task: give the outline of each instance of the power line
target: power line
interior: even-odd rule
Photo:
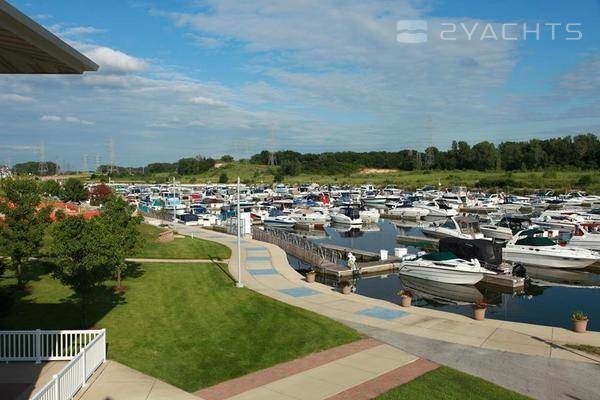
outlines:
[[[48,170],[46,162],[46,153],[45,144],[43,141],[40,143],[39,152],[40,159],[39,168],[39,174],[40,176],[44,176],[47,174]]]

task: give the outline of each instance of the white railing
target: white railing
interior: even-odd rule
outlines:
[[[35,400],[67,400],[72,398],[81,387],[85,385],[90,376],[106,359],[106,331],[101,330],[57,331],[0,331],[0,361],[34,361],[38,363],[45,360],[71,360],[58,373],[31,398]]]

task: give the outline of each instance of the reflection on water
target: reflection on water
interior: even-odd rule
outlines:
[[[523,293],[514,293],[509,289],[479,283],[475,286],[445,284],[394,274],[379,276],[362,277],[356,280],[355,285],[356,292],[363,295],[388,301],[398,304],[400,300],[398,292],[403,289],[409,289],[415,293],[414,305],[423,307],[434,308],[466,315],[473,314],[470,305],[475,299],[482,298],[491,306],[486,314],[491,318],[571,328],[570,314],[576,310],[583,310],[590,318],[589,329],[600,331],[600,267],[580,271],[549,269],[528,267],[527,270],[532,280]],[[420,235],[418,227],[408,226],[401,228],[387,221],[380,221],[377,228],[366,232],[337,227],[325,227],[326,237],[314,239],[318,242],[326,242],[376,252],[385,248],[392,254],[395,247],[404,247],[396,242],[396,235],[401,234]],[[292,257],[288,257],[295,268],[308,267]],[[333,285],[337,283],[332,280],[324,281],[324,277],[317,277],[321,282]],[[409,252],[414,252],[418,249],[409,247]]]

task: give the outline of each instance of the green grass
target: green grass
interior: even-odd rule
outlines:
[[[110,358],[188,391],[193,391],[317,351],[357,340],[361,336],[353,330],[320,315],[281,303],[246,289],[236,289],[229,277],[216,264],[144,264],[141,270],[131,271],[123,283],[129,288],[125,293],[117,296],[110,288],[115,282],[109,282],[99,292],[90,312],[93,327],[108,329],[108,354]],[[79,307],[70,299],[71,291],[44,273],[44,267],[39,265],[32,277],[30,293],[17,292],[13,287],[15,280],[9,273],[0,280],[0,329],[68,329],[79,328]]]
[[[565,344],[566,347],[585,352],[595,355],[600,356],[600,347],[596,346],[580,344]]]
[[[481,379],[447,367],[441,367],[433,371],[427,373],[404,385],[398,387],[376,398],[376,400],[393,400],[406,399],[417,400],[421,399],[426,400],[467,400],[471,399],[492,400],[524,400],[529,398],[496,385]]]
[[[550,188],[563,191],[573,189],[585,189],[591,192],[600,193],[600,179],[596,178],[598,170],[568,170],[549,169],[541,171],[516,171],[512,172],[498,171],[466,171],[458,170],[436,171],[410,171],[390,170],[384,173],[366,173],[351,171],[347,173],[334,175],[312,174],[302,174],[295,176],[285,176],[284,183],[290,184],[311,183],[344,185],[369,183],[377,185],[394,184],[404,188],[412,189],[426,185],[435,185],[439,183],[445,187],[456,185],[464,185],[472,188],[483,179],[494,180],[510,178],[514,183],[514,187],[507,188],[511,191],[521,191],[530,193],[538,189]],[[272,184],[276,168],[263,165],[258,165],[241,162],[233,162],[197,175],[178,178],[183,183],[217,183],[221,173],[225,172],[229,178],[229,183],[233,183],[238,175],[244,183],[259,183]],[[117,178],[117,180],[130,182],[136,180],[151,183],[157,182],[162,184],[168,178],[168,174],[157,174],[143,179],[135,178]],[[583,187],[578,183],[579,179],[586,175],[591,176],[591,181]]]
[[[163,259],[228,259],[232,253],[228,247],[221,244],[210,241],[188,237],[176,237],[173,241],[163,243],[157,242],[158,235],[163,229],[147,224],[141,224],[139,228],[143,237],[143,245],[134,253],[133,257]]]

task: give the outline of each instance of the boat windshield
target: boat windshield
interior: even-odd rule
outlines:
[[[453,260],[458,258],[451,252],[432,252],[434,253],[429,253],[422,256],[420,258],[424,260],[436,261],[440,261]]]
[[[553,241],[545,237],[530,237],[532,236],[517,240],[515,244],[517,245],[532,246],[554,246],[555,244]]]

